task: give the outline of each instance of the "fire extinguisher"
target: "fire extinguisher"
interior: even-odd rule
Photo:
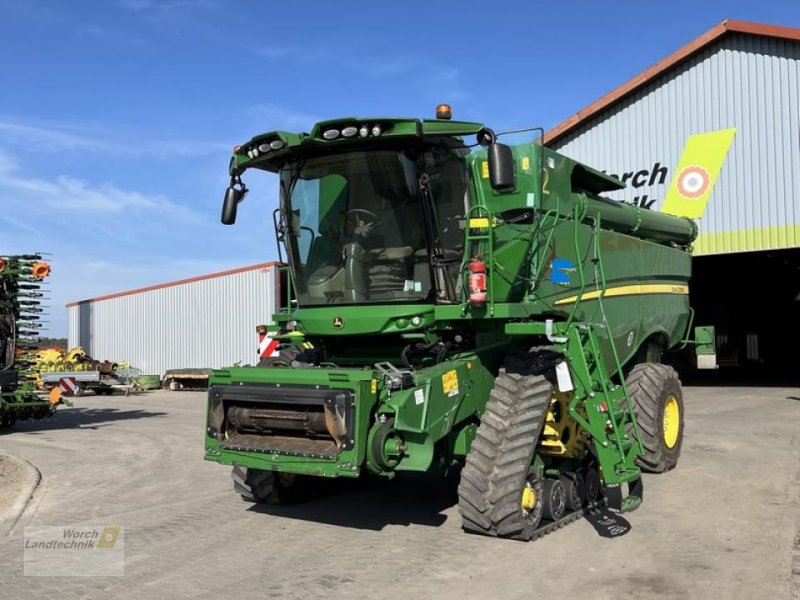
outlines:
[[[476,255],[469,264],[469,301],[471,305],[477,307],[485,305],[487,300],[486,283],[486,264]]]

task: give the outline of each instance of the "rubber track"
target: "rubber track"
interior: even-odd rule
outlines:
[[[526,532],[527,522],[520,509],[520,494],[532,460],[534,450],[541,431],[552,394],[552,385],[542,375],[525,375],[515,370],[511,372],[501,369],[496,380],[479,427],[462,471],[458,492],[463,527],[467,530],[491,536],[529,539],[530,532]],[[543,527],[547,531],[561,527],[562,519]]]
[[[579,510],[567,514],[556,521],[540,524],[534,532],[529,541],[537,540],[557,530],[562,528],[571,523],[591,514],[596,514],[606,507],[606,500],[601,500]]]

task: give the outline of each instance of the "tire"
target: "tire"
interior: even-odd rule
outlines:
[[[85,384],[77,383],[73,392],[73,396],[75,397],[79,397],[83,396],[86,390]]]
[[[183,386],[180,382],[173,378],[169,381],[168,388],[171,391],[179,391],[181,390]]]
[[[638,460],[638,464],[643,470],[654,473],[662,473],[672,469],[677,465],[681,450],[684,426],[684,409],[681,386],[677,372],[670,366],[652,363],[644,363],[635,366],[626,380],[626,384],[632,400],[645,452]]]
[[[521,503],[526,484],[530,481],[532,460],[554,387],[544,376],[528,374],[525,369],[508,361],[507,367],[500,370],[461,474],[458,490],[462,526],[465,530],[490,536],[512,538],[526,541],[531,539],[541,518],[541,493],[538,493],[537,504],[529,511],[524,511]],[[541,483],[537,482],[536,487],[541,490]]]
[[[231,473],[235,490],[245,501],[253,503],[263,503],[272,505],[291,504],[297,502],[299,498],[298,493],[303,486],[305,477],[286,474],[291,476],[291,483],[281,482],[280,474],[274,471],[251,469],[239,466],[234,466]]]

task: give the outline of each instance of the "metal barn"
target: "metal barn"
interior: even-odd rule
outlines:
[[[94,358],[116,362],[127,362],[146,373],[162,375],[167,369],[186,368],[219,368],[239,362],[254,365],[257,361],[256,325],[269,323],[278,306],[280,289],[277,263],[264,263],[256,265],[89,299],[68,304],[68,342],[70,347],[81,346]]]
[[[716,325],[722,363],[745,368],[739,370],[782,377],[794,371],[795,358],[784,343],[800,334],[800,105],[800,29],[729,20],[723,22],[547,132],[545,142],[549,147],[622,179],[629,187],[610,196],[645,208],[696,217],[701,231],[694,249],[695,257],[691,294],[698,322]],[[785,326],[773,326],[777,315]],[[689,212],[674,212],[676,206]]]

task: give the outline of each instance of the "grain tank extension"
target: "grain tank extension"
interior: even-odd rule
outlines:
[[[618,512],[634,509],[643,501],[641,468],[660,473],[676,466],[682,443],[683,409],[680,381],[661,356],[682,343],[691,324],[688,296],[691,244],[697,233],[695,223],[610,200],[601,194],[624,187],[615,179],[534,143],[506,146],[484,125],[450,120],[449,107],[441,106],[436,119],[346,118],[317,123],[309,133],[271,132],[257,136],[234,150],[221,220],[230,225],[247,190],[241,177],[252,168],[280,175],[280,207],[272,214],[281,256],[288,274],[287,304],[266,333],[280,345],[256,366],[216,370],[210,380],[205,459],[231,466],[235,490],[250,502],[294,502],[321,477],[356,477],[368,473],[391,477],[402,471],[425,471],[462,464],[458,503],[466,531],[530,541],[604,503]]]

